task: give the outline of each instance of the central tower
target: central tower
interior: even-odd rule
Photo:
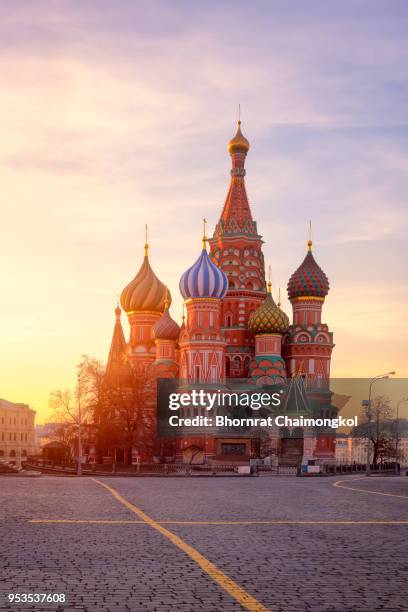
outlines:
[[[248,330],[248,321],[250,314],[265,300],[266,290],[264,260],[262,250],[263,239],[258,233],[256,223],[253,219],[245,187],[245,159],[250,147],[249,143],[241,131],[241,121],[238,121],[237,132],[227,145],[232,162],[230,186],[222,212],[210,242],[212,260],[221,268],[228,278],[228,290],[221,307],[221,324],[226,343],[226,375],[230,377],[247,377],[251,360],[254,354],[254,339]]]

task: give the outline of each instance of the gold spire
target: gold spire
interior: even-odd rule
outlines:
[[[272,291],[271,272],[271,265],[269,265],[268,268],[268,278],[267,289],[268,293],[271,293]]]
[[[279,286],[278,293],[278,304],[277,304],[280,309],[281,303],[281,289]]]
[[[169,299],[169,292],[167,286],[166,286],[165,290],[164,307],[165,310],[168,309],[170,304]]]
[[[307,244],[309,252],[310,251],[312,251],[312,244],[313,246],[312,237],[312,223],[310,219],[309,224],[309,238]]]
[[[206,218],[203,218],[203,229],[202,246],[203,250],[206,250],[207,237],[206,234],[206,226],[207,222]]]
[[[146,223],[145,225],[145,237],[144,252],[144,256],[147,257],[148,255],[149,246],[148,243],[148,227]]]

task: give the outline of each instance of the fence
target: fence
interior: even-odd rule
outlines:
[[[127,476],[206,476],[229,475],[238,475],[238,466],[233,464],[211,465],[192,465],[180,463],[141,463],[132,465],[109,463],[102,464],[82,464],[82,471],[83,475],[104,475],[113,474]],[[39,469],[46,473],[75,474],[77,470],[76,463],[72,462],[59,465],[39,459],[32,459],[23,466],[28,469]],[[291,476],[302,475],[301,466],[276,466],[259,464],[251,467],[251,475],[282,476]],[[333,475],[365,472],[366,464],[322,464],[320,468],[320,475]],[[395,462],[389,462],[370,467],[373,474],[395,472]]]
[[[82,464],[82,473],[85,475],[105,475],[112,474],[128,476],[148,475],[177,476],[206,476],[229,475],[238,475],[238,465],[230,464],[212,464],[192,465],[180,463],[142,463],[131,465],[110,463],[112,464],[102,463],[104,464]],[[32,458],[24,466],[28,469],[39,469],[46,473],[75,474],[77,470],[76,463],[71,462],[58,465],[54,463]],[[297,467],[283,466],[276,466],[258,465],[251,468],[251,475],[261,474],[270,475],[296,475],[297,471]]]

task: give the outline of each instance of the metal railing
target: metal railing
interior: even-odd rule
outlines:
[[[139,463],[130,465],[119,463],[82,464],[82,471],[84,475],[93,475],[97,474],[106,475],[114,474],[119,475],[133,476],[142,475],[158,475],[169,476],[174,475],[197,476],[238,475],[239,471],[239,466],[235,464],[198,464],[170,463]],[[39,469],[46,473],[61,473],[69,475],[76,473],[77,467],[75,462],[67,462],[60,464],[36,458],[32,458],[24,464],[27,469]],[[251,467],[250,474],[253,475],[261,474],[270,475],[296,475],[297,468],[289,466],[279,466],[257,465]]]
[[[106,475],[111,474],[132,476],[143,475],[157,475],[168,476],[177,475],[192,476],[209,475],[213,476],[222,475],[233,475],[238,474],[238,465],[232,464],[210,464],[192,465],[181,463],[139,463],[130,465],[119,463],[100,463],[82,464],[82,470],[85,475]],[[46,473],[75,474],[77,470],[76,462],[68,462],[61,464],[32,458],[22,465],[27,469],[39,469]],[[251,475],[290,476],[300,475],[300,466],[278,466],[259,464],[251,467]],[[353,464],[321,464],[320,469],[320,475],[330,475],[358,473],[365,472],[367,466],[363,463]],[[372,474],[395,472],[395,462],[386,462],[386,463],[371,466]]]

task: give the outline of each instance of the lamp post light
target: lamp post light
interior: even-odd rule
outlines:
[[[399,405],[405,402],[408,402],[408,397],[403,397],[397,402],[396,411],[396,442],[395,446],[396,452],[395,469],[395,473],[398,474],[399,472],[398,452],[399,442]]]
[[[395,375],[395,371],[392,371],[385,374],[378,375],[370,380],[369,391],[369,397],[367,403],[363,403],[367,406],[367,416],[368,420],[367,427],[367,448],[366,471],[366,476],[370,476],[371,472],[370,460],[371,440],[371,423],[372,419],[371,400],[372,388],[375,382],[380,381],[378,380],[388,379],[390,376]]]

